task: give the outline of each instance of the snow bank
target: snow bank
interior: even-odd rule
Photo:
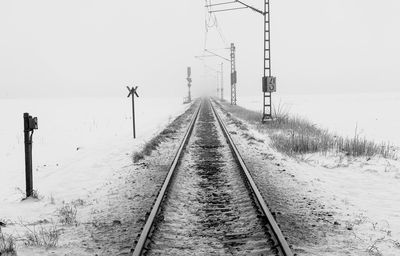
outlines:
[[[280,94],[278,93],[273,95],[273,103],[277,108],[279,104],[285,111],[287,111],[292,114],[299,115],[308,119],[324,128],[326,128],[343,136],[353,137],[357,128],[357,132],[360,136],[380,142],[389,142],[400,146],[400,135],[398,132],[400,129],[400,115],[396,115],[395,111],[400,108],[400,93],[381,93],[369,94],[365,93],[355,94],[309,94],[299,95]],[[262,94],[258,97],[238,97],[238,105],[257,111],[262,111]]]
[[[300,255],[400,255],[400,196],[398,192],[400,184],[400,160],[386,159],[379,156],[371,157],[352,157],[342,153],[335,152],[326,154],[312,153],[290,157],[279,152],[270,146],[269,133],[258,126],[247,123],[244,119],[241,126],[230,120],[232,117],[224,116],[233,138],[252,173],[258,186],[272,211],[279,212],[277,220],[289,241]],[[314,121],[312,115],[324,110],[316,107],[316,110],[310,109],[310,119]],[[364,117],[353,116],[360,120]],[[255,108],[254,102],[248,102]],[[370,126],[366,126],[366,130],[370,131]],[[386,128],[391,131],[391,126]]]
[[[53,211],[55,207],[42,207],[49,204],[51,198],[68,201],[79,199],[103,184],[112,171],[130,162],[131,153],[138,149],[149,139],[163,128],[167,123],[186,109],[188,105],[183,105],[181,99],[141,98],[136,99],[136,127],[137,140],[132,139],[131,100],[126,98],[106,98],[104,99],[70,99],[0,100],[0,113],[2,120],[0,128],[0,219],[15,219],[20,218],[26,221],[34,220]],[[33,157],[34,187],[44,199],[39,203],[29,202],[21,202],[25,188],[24,162],[23,122],[22,116],[24,112],[28,112],[39,119],[39,129],[33,134]]]

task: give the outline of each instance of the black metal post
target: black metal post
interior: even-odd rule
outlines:
[[[132,96],[132,111],[133,127],[133,137],[136,138],[135,123],[135,105],[134,101],[135,103],[134,98],[135,98],[133,94]]]
[[[28,197],[32,196],[33,192],[33,184],[32,163],[32,138],[30,134],[31,131],[29,127],[29,116],[28,112],[23,114],[24,122],[24,134],[25,154],[25,166],[26,186],[26,197]]]
[[[137,90],[138,86],[130,88],[131,87],[127,86],[129,93],[127,97],[129,98],[131,95],[132,99],[132,112],[133,128],[133,136],[134,140],[136,138],[135,121],[135,107],[134,100],[135,94],[138,98]]]

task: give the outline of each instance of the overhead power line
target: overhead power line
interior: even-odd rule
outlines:
[[[205,25],[204,48],[207,48],[208,36],[210,29],[215,27],[215,29],[218,34],[218,35],[224,46],[227,46],[226,40],[221,28],[218,22],[218,20],[216,16],[212,11],[211,6],[213,6],[212,1],[210,0],[205,0],[205,6],[206,10],[205,15]],[[230,2],[234,4],[234,1]]]
[[[217,12],[222,12],[227,11],[247,8],[264,16],[263,23],[263,67],[262,87],[263,97],[263,111],[262,122],[272,120],[272,93],[276,91],[276,77],[272,76],[271,65],[271,17],[270,0],[264,0],[264,8],[265,9],[261,10],[244,2],[240,0],[221,2],[213,4],[211,0],[207,2],[206,7],[210,15],[213,15]],[[289,253],[288,255],[292,255],[288,249]],[[216,10],[212,7],[217,7]],[[288,248],[283,248],[284,251]]]

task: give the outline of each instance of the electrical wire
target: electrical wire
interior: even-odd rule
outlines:
[[[219,25],[218,27],[218,21],[217,23],[216,28],[221,39],[225,48],[227,45],[225,38],[220,27]],[[215,19],[217,22],[216,16]]]
[[[219,26],[218,20],[215,14],[215,13],[210,12],[212,11],[211,4],[212,6],[212,0],[205,0],[205,20],[204,49],[204,53],[206,52],[208,39],[208,34],[211,29],[215,28],[221,41],[222,41],[224,48],[226,48],[227,44],[220,25]],[[203,58],[199,58],[203,64],[204,76],[207,76],[207,69],[212,71],[215,75],[216,76],[212,75],[212,76],[217,78],[217,87],[219,86],[219,82],[218,80],[220,71],[217,70],[206,64],[206,62]]]
[[[215,27],[216,30],[225,48],[227,45],[226,40],[221,28],[219,25],[218,20],[215,14],[211,13],[212,9],[211,4],[212,6],[212,0],[205,0],[205,9],[206,7],[205,14],[205,34],[204,49],[207,49],[207,47],[208,33],[210,29]]]

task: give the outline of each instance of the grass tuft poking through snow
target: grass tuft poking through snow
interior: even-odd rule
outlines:
[[[61,223],[67,225],[72,225],[77,223],[77,209],[75,205],[65,204],[59,209],[58,210],[58,215]]]
[[[38,246],[48,248],[57,247],[59,239],[60,234],[60,230],[58,228],[56,224],[51,224],[47,226],[41,224],[37,229],[35,224],[32,228],[31,228],[24,224],[23,225],[26,230],[25,235],[23,238],[24,242],[26,246]]]
[[[4,235],[2,231],[0,226],[0,255],[16,255],[15,237],[14,239],[14,237],[10,235]]]
[[[357,132],[357,127],[353,138],[344,138],[333,134],[326,129],[322,129],[308,120],[304,118],[289,115],[280,104],[273,108],[273,120],[263,124],[260,122],[262,114],[259,112],[249,110],[239,106],[234,106],[225,102],[219,103],[216,104],[222,105],[228,115],[233,114],[240,119],[244,120],[256,126],[258,130],[268,130],[272,144],[277,150],[288,155],[293,156],[300,154],[313,153],[317,152],[326,154],[330,152],[334,152],[343,153],[347,155],[356,157],[363,156],[371,157],[378,155],[386,158],[397,159],[396,151],[387,143],[378,144],[365,138],[361,138]],[[233,118],[235,123],[239,123],[239,128],[244,125],[240,125],[241,121]]]
[[[32,196],[32,198],[40,200],[44,198],[39,194],[38,190],[33,189],[32,192],[31,198]]]
[[[142,151],[138,152],[135,152],[133,156],[133,160],[135,163],[144,158],[145,156],[149,156],[153,150],[155,150],[163,140],[163,136],[160,134],[158,135],[147,142],[146,143],[143,148]]]
[[[38,190],[33,189],[32,192],[31,196],[29,198],[35,199],[37,200],[41,200],[45,197],[41,195]],[[21,200],[25,200],[28,199],[26,196],[25,190],[24,192],[21,188],[17,187],[15,188],[17,192],[21,195]]]

